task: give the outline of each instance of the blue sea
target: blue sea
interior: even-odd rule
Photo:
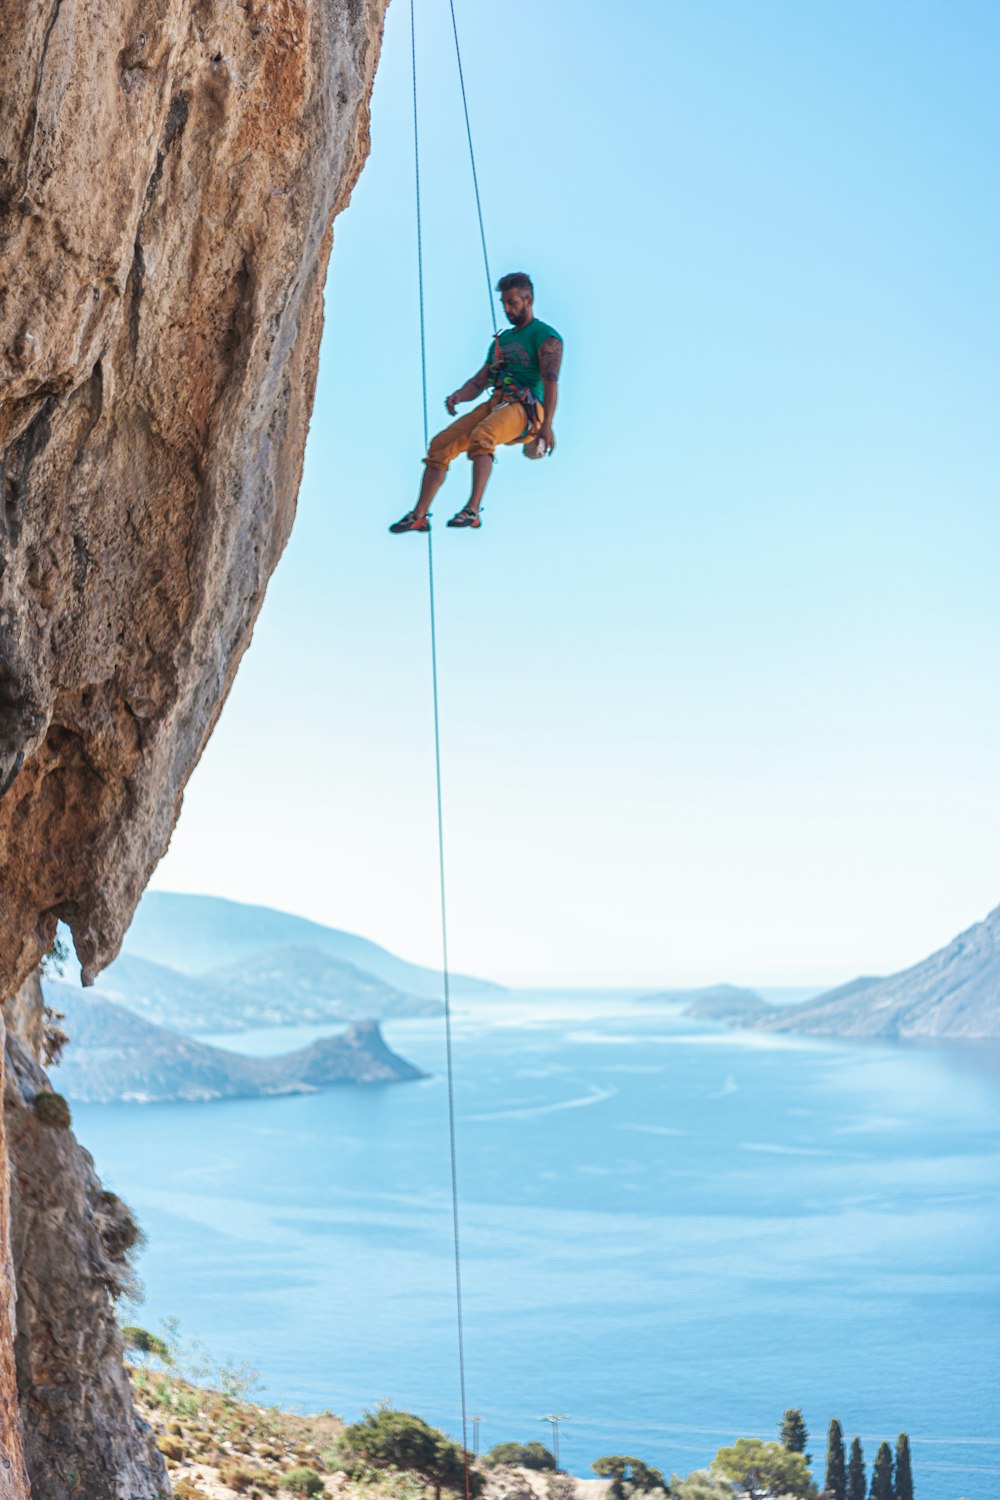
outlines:
[[[697,1468],[738,1435],[774,1436],[785,1407],[803,1408],[820,1481],[829,1418],[862,1437],[869,1465],[880,1440],[911,1434],[918,1500],[1000,1498],[1000,1053],[989,1047],[939,1049],[794,1039],[733,1031],[621,996],[519,996],[458,1006],[454,1026],[469,1413],[481,1416],[480,1444],[550,1439],[543,1415],[562,1412],[561,1461],[580,1476],[601,1453],[632,1452],[668,1472]],[[342,1088],[313,1096],[192,1105],[75,1107],[76,1126],[105,1180],[134,1207],[149,1239],[138,1266],[148,1297],[139,1317],[151,1329],[171,1315],[221,1361],[247,1362],[260,1371],[268,1402],[353,1416],[383,1397],[460,1435],[443,1022],[426,1020],[386,1024],[387,1041],[433,1075],[423,1082],[380,1088]],[[285,1051],[323,1033],[323,1028],[287,1028],[215,1040],[254,1053]]]

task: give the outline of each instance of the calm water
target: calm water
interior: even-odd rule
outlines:
[[[803,1407],[818,1461],[831,1415],[862,1437],[869,1463],[879,1440],[911,1432],[919,1500],[1000,1498],[1000,1275],[1000,1069],[989,1051],[943,1052],[769,1038],[726,1031],[622,1000],[476,1002],[455,1021],[470,1412],[482,1413],[481,1444],[548,1438],[539,1416],[563,1411],[562,1461],[579,1474],[602,1452],[634,1452],[666,1470],[690,1471],[739,1434],[771,1436],[786,1405]],[[135,1207],[150,1239],[140,1265],[149,1327],[171,1314],[220,1359],[247,1360],[262,1372],[268,1400],[351,1415],[383,1396],[458,1433],[445,1089],[440,1021],[388,1024],[389,1042],[436,1075],[425,1083],[286,1099],[188,1106],[76,1107],[77,1128],[106,1180]],[[301,1028],[240,1038],[244,1050],[281,1051],[319,1033]]]

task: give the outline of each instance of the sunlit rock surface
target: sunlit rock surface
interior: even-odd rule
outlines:
[[[345,203],[367,153],[369,98],[386,0],[58,0],[42,8],[0,0],[0,452],[4,482],[0,553],[0,873],[0,996],[16,988],[48,945],[58,915],[70,924],[88,979],[113,956],[149,873],[167,845],[185,784],[224,700],[291,525],[313,395],[333,216]]]

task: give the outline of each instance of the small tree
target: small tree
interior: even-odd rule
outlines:
[[[882,1442],[879,1447],[873,1469],[870,1493],[871,1500],[893,1500],[893,1475],[892,1452],[888,1442]]]
[[[844,1440],[841,1426],[838,1420],[832,1419],[829,1426],[824,1490],[830,1500],[846,1500],[846,1474]]]
[[[627,1500],[631,1496],[651,1493],[658,1490],[667,1493],[667,1485],[661,1472],[633,1456],[619,1455],[610,1455],[597,1459],[591,1466],[598,1477],[610,1479],[608,1494],[609,1500]]]
[[[733,1487],[729,1481],[706,1470],[697,1470],[682,1478],[674,1473],[670,1476],[668,1491],[671,1500],[733,1500]]]
[[[856,1436],[852,1442],[847,1476],[846,1495],[846,1500],[865,1500],[866,1490],[866,1479],[863,1452],[860,1439]]]
[[[509,1465],[518,1466],[538,1471],[556,1471],[556,1464],[554,1456],[541,1442],[534,1441],[526,1444],[507,1442],[496,1445],[484,1456],[484,1461],[488,1466]]]
[[[41,972],[43,977],[49,977],[53,976],[62,977],[65,966],[70,958],[70,951],[68,945],[61,937],[57,935],[41,961]]]
[[[805,1454],[806,1446],[808,1439],[808,1432],[800,1409],[787,1409],[780,1425],[780,1441],[789,1452]],[[810,1462],[810,1456],[806,1454],[806,1464]]]
[[[900,1433],[897,1440],[894,1488],[894,1500],[913,1500],[913,1483],[908,1434]]]
[[[747,1500],[762,1500],[767,1495],[792,1497],[796,1500],[814,1500],[816,1492],[803,1454],[790,1452],[782,1443],[742,1438],[733,1445],[719,1450],[713,1462],[713,1468],[734,1484]]]
[[[466,1481],[466,1468],[472,1458],[441,1432],[431,1427],[418,1416],[382,1405],[366,1413],[362,1421],[346,1428],[341,1440],[346,1453],[358,1464],[377,1469],[396,1469],[417,1473],[433,1489],[438,1500],[444,1488],[464,1494]],[[483,1475],[469,1468],[469,1494],[474,1497],[480,1494],[484,1484]]]
[[[125,1347],[128,1352],[144,1361],[150,1358],[155,1359],[168,1366],[173,1362],[170,1350],[165,1340],[137,1325],[126,1325],[121,1330]]]

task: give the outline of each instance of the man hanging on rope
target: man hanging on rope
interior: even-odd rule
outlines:
[[[455,417],[457,404],[474,400],[492,386],[491,396],[434,437],[429,445],[421,488],[416,507],[388,529],[394,533],[430,531],[430,503],[443,482],[452,459],[467,451],[472,463],[472,489],[469,503],[447,523],[449,527],[481,527],[480,507],[498,445],[522,443],[528,456],[539,457],[554,451],[553,425],[563,344],[555,329],[533,316],[533,284],[525,273],[503,275],[497,285],[511,329],[496,334],[482,369],[444,401],[448,412]]]

